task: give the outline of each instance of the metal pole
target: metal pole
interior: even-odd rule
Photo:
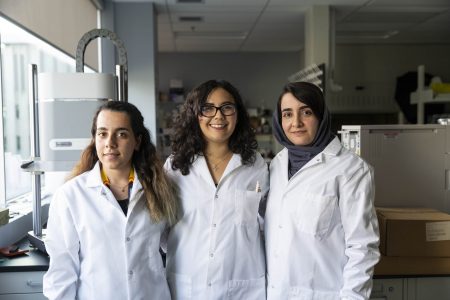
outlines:
[[[127,85],[125,73],[125,69],[123,65],[116,65],[117,88],[118,94],[118,100],[121,101],[127,102],[128,101],[127,96]]]
[[[31,160],[35,161],[36,159],[40,157],[39,140],[39,118],[37,90],[37,65],[31,63],[29,70],[30,79],[29,92],[30,126],[30,143],[31,147],[30,152]],[[33,232],[38,237],[42,237],[41,210],[41,172],[37,171],[33,171],[31,174],[31,185],[33,201]]]

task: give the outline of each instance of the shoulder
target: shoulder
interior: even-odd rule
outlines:
[[[174,157],[172,153],[166,160],[164,164],[164,168],[166,171],[170,171],[172,170],[172,166]]]
[[[283,148],[280,152],[278,152],[276,156],[271,160],[270,165],[270,169],[279,167],[281,165],[284,163],[287,163],[288,152],[287,148]]]

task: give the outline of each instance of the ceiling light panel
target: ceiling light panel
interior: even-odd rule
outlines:
[[[176,0],[176,3],[181,4],[202,4],[206,1],[202,0]]]
[[[420,22],[428,19],[436,15],[436,13],[422,12],[361,12],[357,12],[345,18],[344,22],[373,23],[383,23],[388,22],[392,23],[399,22]]]
[[[253,23],[257,20],[258,14],[253,12],[251,13],[247,12],[227,13],[214,13],[208,12],[210,13],[204,13],[198,14],[195,16],[201,17],[204,23],[212,24],[243,23]],[[172,15],[172,19],[174,24],[179,23],[179,19],[183,17],[190,17],[195,15],[190,14],[182,13],[176,13]]]
[[[199,16],[178,16],[178,20],[179,22],[183,22],[194,23],[203,22],[203,17]]]

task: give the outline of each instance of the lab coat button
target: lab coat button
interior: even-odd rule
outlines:
[[[131,240],[130,237],[127,237],[126,240],[128,242]]]
[[[218,194],[216,194],[215,197],[215,199],[218,199]]]
[[[129,276],[132,276],[133,275],[133,271],[131,270],[128,272]]]
[[[212,254],[211,252],[210,257],[213,258],[214,256],[213,252]]]
[[[216,223],[215,223],[211,226],[216,227]]]
[[[283,227],[280,223],[278,226],[281,230]]]
[[[208,282],[208,286],[211,287],[212,283],[211,285],[211,282]]]

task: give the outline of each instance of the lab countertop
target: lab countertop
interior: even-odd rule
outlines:
[[[26,238],[18,243],[20,250],[30,250],[26,253],[15,257],[7,257],[0,255],[0,272],[18,272],[41,271],[47,271],[49,264],[49,259],[48,255],[30,246],[30,244]]]

